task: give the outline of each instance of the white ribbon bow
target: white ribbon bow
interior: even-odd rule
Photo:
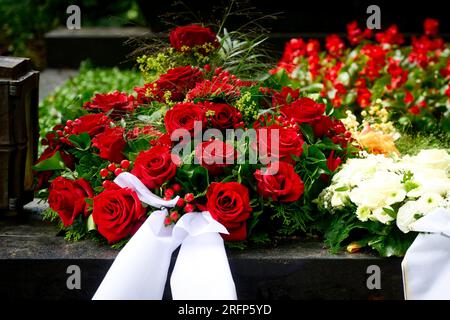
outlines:
[[[153,212],[120,252],[94,295],[93,300],[158,300],[162,299],[172,254],[181,243],[181,246],[170,282],[173,299],[197,299],[210,300],[214,299],[233,300],[237,299],[235,287],[225,250],[223,240],[219,233],[229,234],[224,226],[212,218],[209,212],[195,212],[183,215],[174,226],[165,226],[164,221],[167,215],[167,208],[175,206],[179,197],[166,201],[155,195],[136,177],[129,173],[123,172],[113,181],[122,188],[129,188],[135,191],[142,202],[161,209]]]
[[[421,218],[411,225],[411,229],[417,232],[421,232],[408,250],[402,262],[402,268],[405,300],[450,299],[450,209],[439,208]]]

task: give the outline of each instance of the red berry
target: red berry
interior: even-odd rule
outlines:
[[[164,195],[165,193],[165,196],[169,198],[169,199],[173,197],[175,193],[173,189],[169,188],[167,190],[166,188]]]
[[[297,131],[301,130],[300,129],[300,127],[296,122],[293,126],[292,124],[292,128],[296,130]]]
[[[187,193],[184,198],[185,201],[189,203],[190,202],[194,200],[194,195],[191,193]]]
[[[164,221],[164,223],[166,226],[171,224],[172,223],[172,219],[171,221],[170,217],[166,217]]]
[[[100,176],[104,178],[105,178],[109,175],[109,171],[106,169],[104,168],[100,170]]]
[[[73,120],[70,120],[70,119],[66,121],[66,125],[69,126],[71,126],[73,124]]]
[[[178,207],[183,207],[185,202],[184,203],[184,199],[183,198],[179,198],[179,199],[176,204]]]
[[[64,128],[64,132],[67,134],[70,133],[71,129],[70,130],[69,126],[65,126]]]
[[[114,171],[116,170],[116,165],[114,163],[110,163],[107,167],[108,170],[113,172]]]
[[[186,206],[184,208],[185,212],[188,213],[193,212],[194,210],[194,206],[191,204],[186,204]]]
[[[112,182],[109,180],[105,180],[102,184],[102,185],[105,189],[109,187],[110,187],[110,186]]]
[[[277,116],[277,118],[276,118],[278,122],[282,123],[284,121],[284,117],[280,115],[281,116]]]
[[[57,135],[61,137],[62,135],[63,137],[63,132],[61,130],[57,130],[56,133]]]
[[[123,172],[124,171],[120,168],[117,168],[114,170],[114,174],[117,176]]]
[[[130,161],[125,159],[126,160],[122,160],[120,164],[120,166],[124,169],[128,169],[130,165]]]
[[[174,211],[170,213],[170,217],[173,221],[177,221],[179,219],[179,215],[177,211]]]
[[[177,183],[173,184],[172,188],[175,192],[179,192],[181,189],[181,185]]]
[[[350,133],[352,132],[346,131],[344,135],[345,135],[346,138],[351,138],[352,134]]]

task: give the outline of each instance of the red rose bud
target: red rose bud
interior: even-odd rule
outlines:
[[[113,172],[114,171],[116,170],[116,167],[114,163],[110,163],[107,167],[108,170]]]
[[[172,211],[170,214],[171,221],[172,219],[175,223],[179,218],[179,213],[177,211]]]
[[[194,199],[194,195],[191,193],[187,193],[184,198],[185,201],[188,202],[188,203],[193,201]]]
[[[124,169],[128,169],[130,166],[130,161],[125,159],[126,160],[122,160],[120,164],[120,166]]]
[[[166,189],[164,194],[166,194],[164,195],[170,199],[174,196],[175,193],[173,189],[169,188],[167,189]]]
[[[109,171],[106,169],[104,168],[100,170],[100,175],[102,178],[106,178],[109,174]]]
[[[193,205],[188,203],[184,208],[184,211],[187,213],[193,212],[194,211],[194,207]]]

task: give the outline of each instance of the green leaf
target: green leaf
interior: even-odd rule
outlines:
[[[300,124],[300,128],[304,137],[306,138],[306,140],[309,144],[313,144],[314,142],[314,135],[313,128],[309,125],[305,123],[301,123],[303,124]]]
[[[84,132],[78,135],[72,135],[68,137],[69,141],[76,147],[74,148],[84,151],[86,151],[90,148],[91,144],[91,139],[88,133]]]
[[[38,171],[43,171],[62,170],[66,168],[66,167],[63,160],[62,159],[59,151],[57,151],[53,156],[38,163],[34,166],[33,165],[33,170]]]
[[[387,235],[380,236],[367,244],[377,251],[382,257],[390,257],[392,256],[403,257],[417,235],[417,234],[412,232],[405,234],[401,232],[396,230],[391,232]]]
[[[393,210],[389,208],[385,207],[384,206],[383,211],[386,213],[391,217],[395,219],[397,216],[396,212]]]

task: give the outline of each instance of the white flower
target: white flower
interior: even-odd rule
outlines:
[[[371,211],[369,208],[365,207],[358,207],[356,213],[358,219],[363,222],[368,221],[371,215]]]
[[[418,155],[414,156],[411,160],[416,163],[420,167],[425,167],[429,168],[434,169],[448,170],[450,166],[450,156],[446,150],[442,149],[427,149],[425,150],[421,150]]]
[[[372,212],[372,216],[369,218],[373,221],[377,221],[380,222],[384,224],[387,224],[392,221],[396,219],[395,218],[388,214],[384,209],[385,208],[381,208],[377,209]],[[391,210],[393,211],[394,210],[390,207],[386,207],[386,209]]]
[[[343,207],[345,204],[348,198],[348,196],[347,192],[338,191],[334,191],[334,192],[331,198],[331,206],[335,208]]]
[[[403,187],[402,180],[402,176],[392,172],[386,171],[379,171],[370,179],[366,180],[359,184],[359,186],[353,189],[350,193],[350,200],[358,206],[368,207],[373,210],[379,209],[404,200],[406,193]]]
[[[399,210],[397,216],[396,223],[398,227],[402,232],[407,233],[411,231],[410,226],[413,223],[420,217],[425,215],[430,212],[433,208],[429,206],[423,204],[423,202],[417,201],[407,201]]]
[[[433,209],[440,206],[444,205],[444,198],[440,195],[436,193],[426,193],[421,196],[417,201],[420,207],[429,207]]]

